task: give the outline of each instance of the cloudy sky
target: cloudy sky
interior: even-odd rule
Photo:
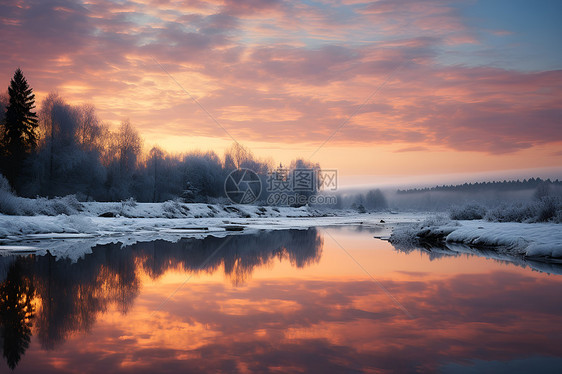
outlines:
[[[147,149],[155,143],[172,152],[197,149],[221,151],[235,139],[251,148],[257,155],[285,162],[299,156],[318,162],[325,168],[337,168],[346,181],[355,183],[432,178],[437,181],[460,177],[519,175],[528,176],[560,172],[562,152],[562,2],[558,0],[423,0],[381,0],[377,1],[347,0],[291,1],[275,0],[151,1],[61,0],[3,0],[0,4],[0,83],[7,87],[15,69],[21,67],[40,100],[54,90],[72,104],[94,103],[102,120],[114,126],[128,117],[144,136]]]

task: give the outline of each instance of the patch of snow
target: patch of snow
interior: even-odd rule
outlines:
[[[396,229],[391,236],[391,241],[398,245],[416,244],[422,238],[440,238],[446,243],[459,243],[469,246],[494,248],[498,251],[520,256],[531,257],[539,257],[562,258],[562,228],[560,224],[552,223],[491,222],[482,220],[464,221],[454,221],[443,220],[435,223],[427,222],[405,225]]]

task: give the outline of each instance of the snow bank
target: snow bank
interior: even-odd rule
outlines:
[[[498,252],[527,257],[533,257],[562,258],[562,225],[553,223],[540,223],[490,222],[481,220],[473,221],[452,221],[442,218],[437,218],[424,221],[419,223],[402,225],[396,227],[389,240],[394,244],[401,246],[424,245],[445,245],[453,243],[458,243],[473,247],[482,248],[486,247]]]
[[[85,203],[83,211],[76,215],[40,216],[12,216],[0,215],[0,255],[14,254],[19,250],[23,250],[41,255],[49,252],[57,258],[68,258],[75,261],[91,251],[93,247],[100,244],[119,243],[123,245],[160,240],[174,242],[185,237],[203,238],[210,235],[215,236],[236,235],[255,232],[261,230],[305,229],[311,227],[345,225],[359,225],[382,228],[381,220],[391,225],[404,221],[415,222],[425,218],[426,214],[359,214],[350,211],[330,216],[309,208],[266,207],[243,205],[172,204],[127,204],[123,207],[121,203]],[[181,214],[182,218],[164,218],[167,211],[172,216]],[[99,214],[113,212],[111,217],[99,217]]]

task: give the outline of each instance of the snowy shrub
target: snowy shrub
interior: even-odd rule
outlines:
[[[71,215],[76,214],[84,208],[74,195],[69,195],[64,197],[56,197],[53,199],[42,198],[38,197],[35,199],[21,199],[26,201],[26,208],[23,213],[26,215],[47,215],[52,216],[64,214],[65,215]]]
[[[9,185],[3,176],[0,175],[0,213],[8,215],[47,215],[51,216],[63,214],[68,215],[76,214],[84,208],[74,195],[70,195],[63,197],[58,197],[51,199],[38,197],[33,199],[18,197],[11,192]]]
[[[9,189],[9,184],[7,189],[5,189],[4,186],[0,186],[0,213],[8,215],[20,215],[22,210],[21,203],[21,199],[11,193]],[[0,184],[3,182],[0,178]]]
[[[163,203],[162,206],[163,211],[169,213],[177,213],[175,212],[179,211],[179,202],[170,200]]]
[[[534,211],[531,206],[531,204],[514,203],[509,205],[507,204],[503,204],[493,209],[490,209],[485,216],[486,220],[496,222],[526,222],[530,220],[534,215]]]
[[[421,241],[431,239],[431,235],[436,238],[444,237],[458,225],[458,223],[452,221],[445,217],[437,214],[436,216],[430,217],[421,222],[401,225],[397,226],[393,231],[389,240],[393,245],[402,247],[400,249],[405,249],[420,245]]]
[[[79,212],[83,210],[83,206],[80,202],[75,195],[67,195],[67,196],[60,198],[59,198],[66,206],[68,210],[74,214],[74,213]]]
[[[426,218],[425,220],[418,224],[421,228],[427,227],[440,226],[445,225],[451,223],[449,222],[451,221],[444,216],[439,214]]]
[[[539,222],[556,221],[558,214],[562,209],[562,203],[560,199],[555,197],[549,196],[545,196],[536,204],[537,214],[536,221]]]
[[[449,214],[450,218],[454,220],[476,220],[484,218],[486,214],[486,208],[477,203],[470,203],[463,206],[454,206],[450,209]]]
[[[51,211],[54,213],[51,215],[58,215],[62,214],[69,215],[69,208],[62,199],[58,198],[54,199],[53,199],[50,205]]]
[[[392,244],[401,246],[403,248],[408,248],[415,247],[418,241],[417,234],[419,230],[419,226],[412,224],[404,224],[396,227],[393,231],[389,240]]]
[[[183,217],[189,215],[189,208],[183,205],[177,200],[170,200],[162,203],[162,209],[165,217],[170,218],[174,218]]]
[[[1,174],[0,175],[0,191],[10,192],[11,194],[11,188],[9,183],[7,179]]]
[[[553,222],[558,223],[562,223],[562,209],[558,209],[558,210],[555,217],[553,218]]]
[[[127,199],[122,201],[121,202],[123,208],[128,207],[129,207],[133,208],[137,206],[137,204],[136,200],[132,197],[131,197]]]
[[[524,204],[522,203],[517,203],[509,205],[504,204],[494,209],[489,210],[486,216],[487,221],[503,222],[525,222],[529,223],[538,222],[552,222],[561,223],[562,200],[560,198],[551,196],[546,196],[537,201]]]
[[[133,217],[134,215],[133,210],[137,205],[137,204],[136,200],[132,197],[129,198],[121,201],[121,205],[119,211],[118,209],[118,213],[120,216],[129,217]]]

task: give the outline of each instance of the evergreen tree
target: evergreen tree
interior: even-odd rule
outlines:
[[[35,107],[35,96],[32,92],[32,88],[30,87],[21,70],[18,68],[15,72],[8,89],[9,97],[9,102],[6,111],[2,136],[2,170],[9,181],[13,185],[20,171],[27,154],[34,150],[37,144],[37,138],[36,129],[38,125],[37,115],[33,110]]]

